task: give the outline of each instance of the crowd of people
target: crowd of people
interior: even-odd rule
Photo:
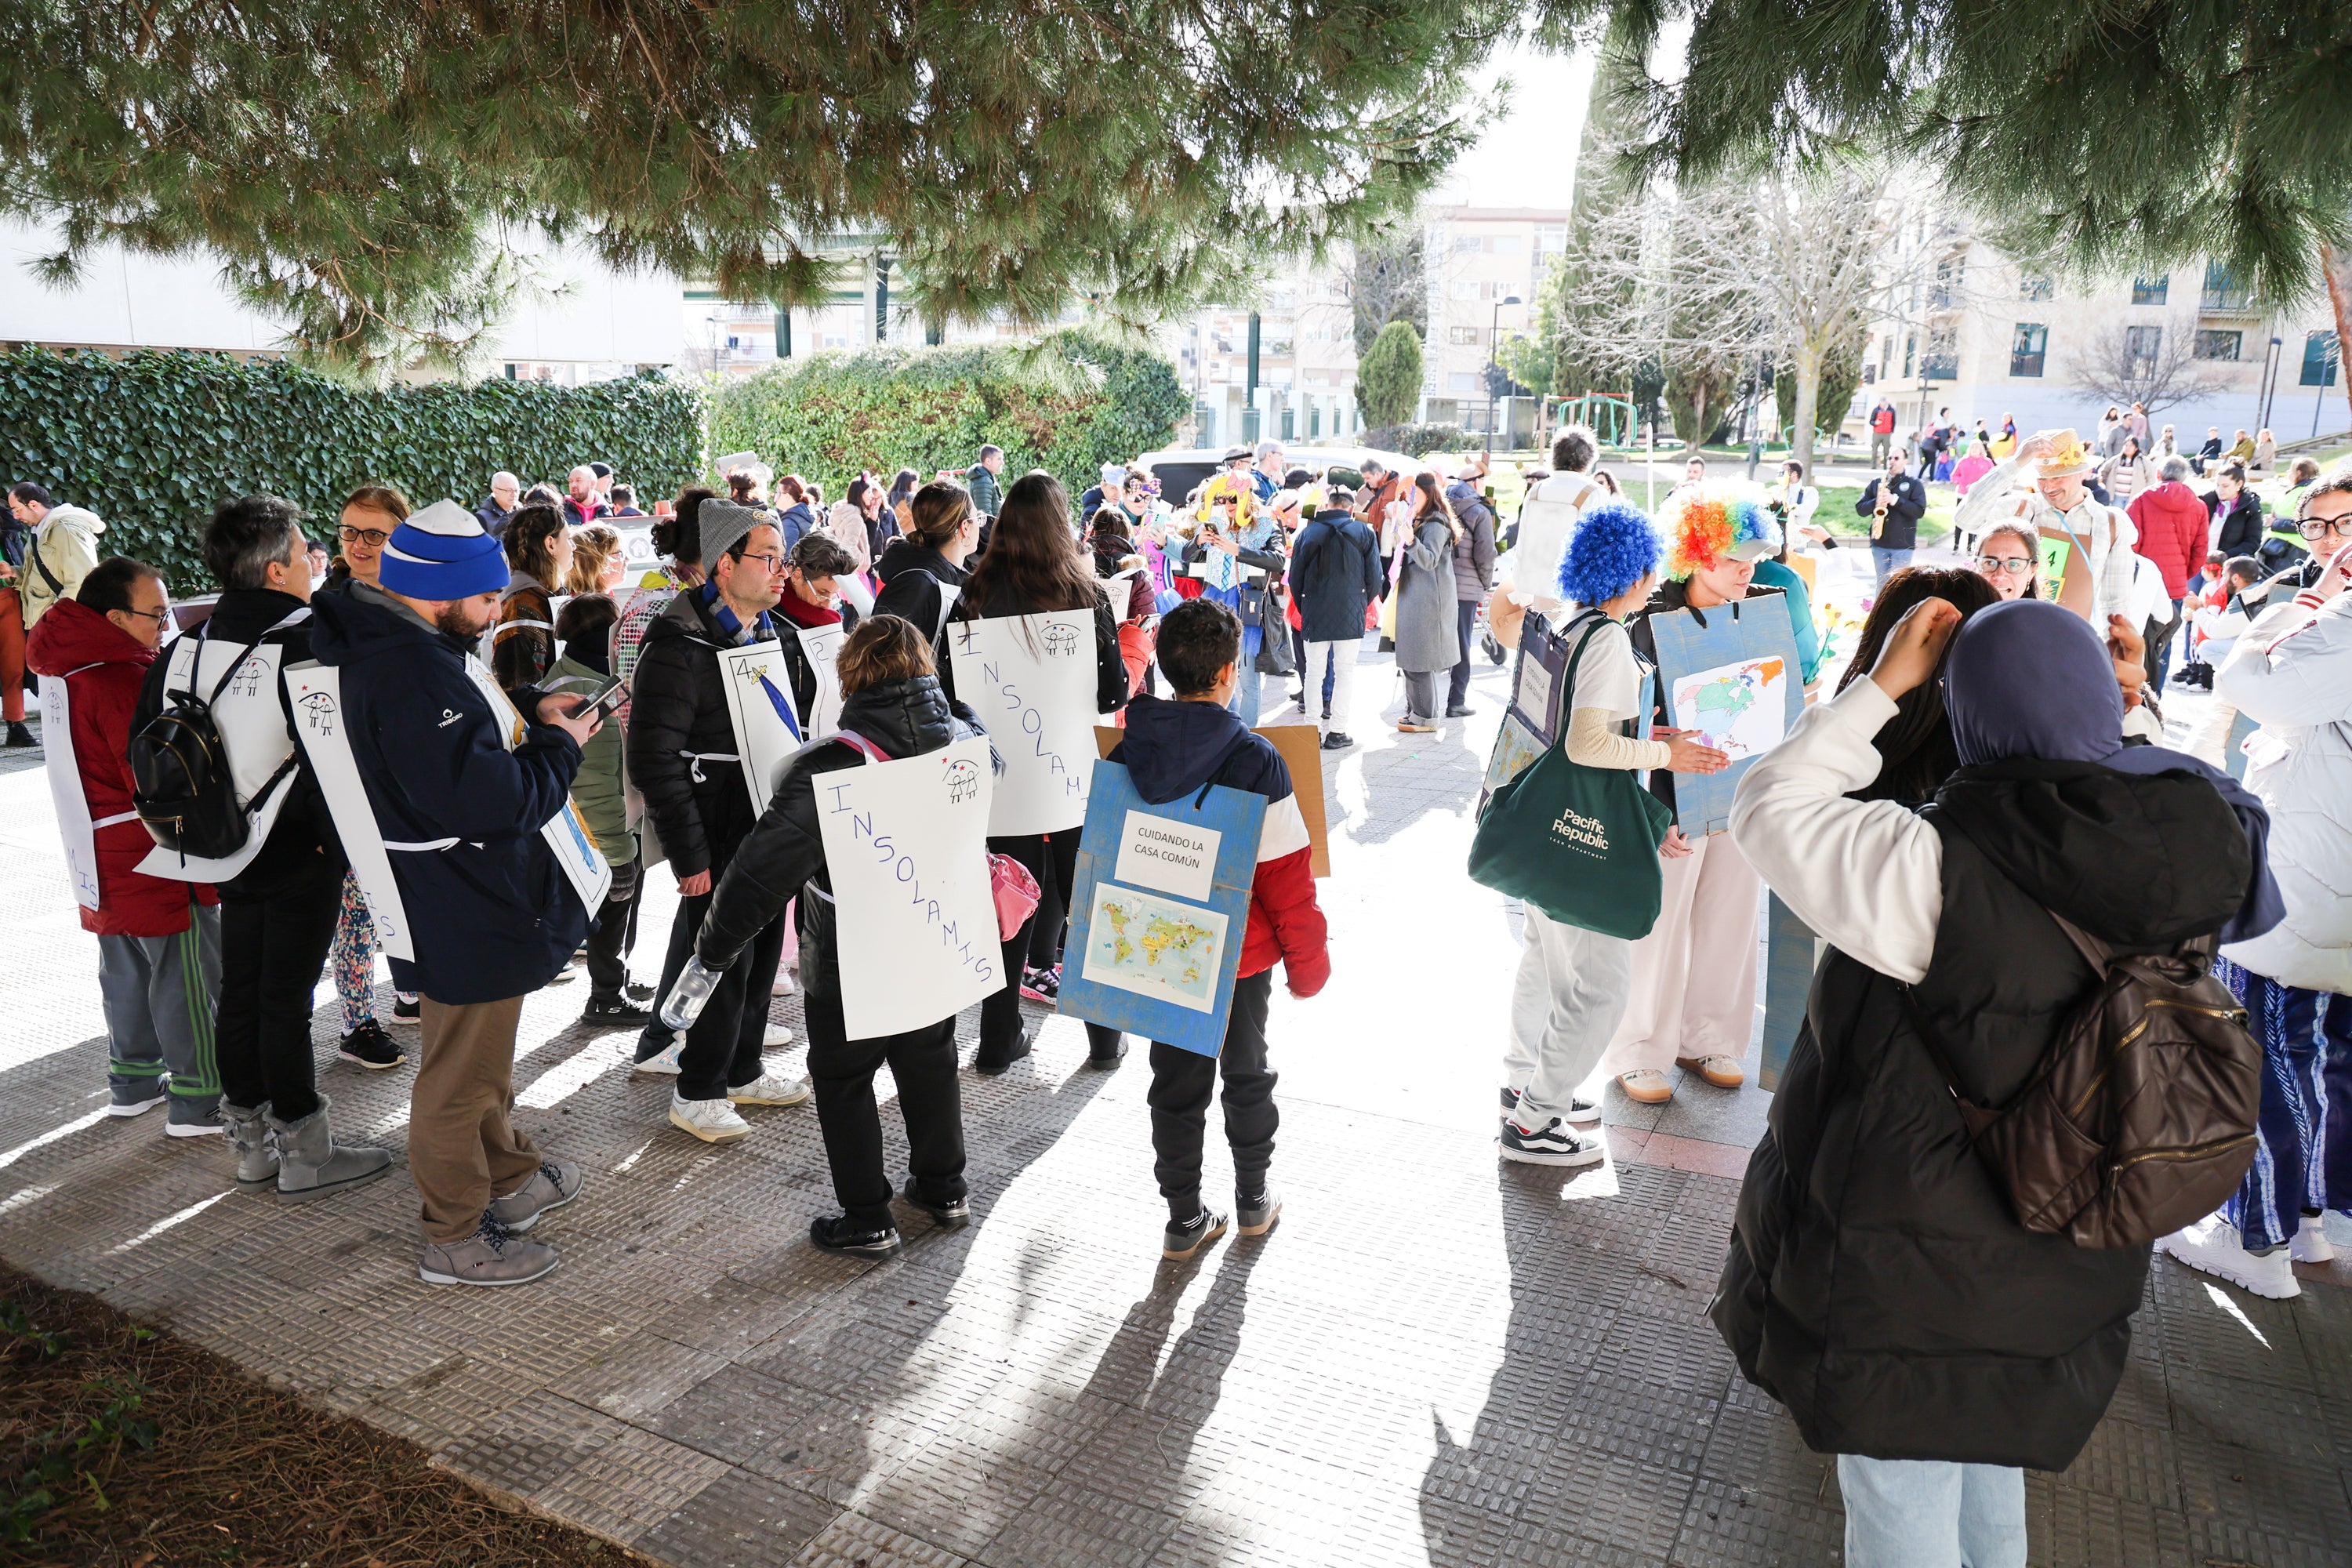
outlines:
[[[1957,570],[1913,563],[1925,492],[1892,441],[1859,509],[1872,519],[1873,597],[1852,658],[1833,688],[1801,552],[1821,500],[1793,462],[1770,489],[1689,471],[1653,518],[1619,493],[1590,430],[1561,431],[1512,526],[1499,524],[1485,460],[1311,469],[1272,441],[1237,449],[1184,497],[1163,496],[1149,461],[1106,465],[1078,501],[1042,469],[1010,479],[993,446],[961,470],[859,474],[829,508],[822,486],[742,453],[646,514],[606,464],[578,465],[559,489],[498,473],[477,507],[367,484],[344,498],[328,542],[282,498],[226,500],[202,532],[217,595],[181,635],[157,571],[100,549],[104,522],[26,482],[10,499],[38,559],[0,597],[43,689],[53,786],[67,768],[89,883],[80,920],[99,938],[111,1110],[231,1146],[237,1185],[309,1200],[383,1176],[392,1152],[339,1138],[311,1051],[311,997],[323,971],[339,992],[341,1055],[380,1071],[411,1054],[375,1015],[375,959],[390,961],[394,1022],[418,1025],[407,1148],[428,1283],[517,1286],[558,1265],[536,1229],[587,1177],[513,1124],[512,1069],[522,1005],[576,959],[589,975],[584,1023],[636,1032],[631,1070],[671,1079],[667,1123],[712,1145],[746,1140],[763,1109],[814,1102],[839,1207],[812,1220],[813,1246],[867,1258],[898,1251],[902,1211],[947,1227],[970,1220],[954,1012],[882,1037],[853,1037],[818,777],[996,739],[958,686],[953,640],[973,623],[1067,614],[1092,622],[1089,717],[1125,731],[1112,756],[1154,805],[1223,784],[1267,803],[1230,1015],[1219,1056],[1151,1044],[1150,1105],[1166,1258],[1277,1223],[1271,985],[1312,997],[1330,973],[1295,781],[1264,735],[1268,677],[1331,752],[1353,748],[1358,661],[1375,634],[1395,653],[1404,735],[1465,718],[1475,657],[1563,647],[1556,745],[1643,843],[1657,914],[1630,935],[1528,902],[1503,1047],[1499,1156],[1511,1163],[1584,1167],[1607,1157],[1597,1083],[1654,1105],[1685,1084],[1738,1089],[1753,1026],[1759,897],[1766,886],[1826,942],[1809,1012],[1743,1190],[1712,1315],[1748,1377],[1788,1405],[1811,1446],[1838,1456],[1851,1563],[2023,1562],[2023,1468],[2068,1465],[2115,1392],[2151,1248],[2091,1248],[2022,1224],[1951,1105],[2015,1098],[2116,952],[2208,961],[2249,1016],[2263,1068],[2243,1181],[2221,1207],[2154,1240],[2182,1262],[2268,1296],[2295,1293],[2292,1261],[2328,1256],[2320,1214],[2352,1194],[2352,468],[2298,468],[2273,524],[2230,448],[2194,458],[2107,431],[1978,434]],[[1677,783],[1735,766],[1725,747],[1674,721],[1657,628],[1761,613],[1796,647],[1804,716],[1739,776],[1727,822],[1678,824]],[[1056,1002],[1079,845],[1076,828],[986,837],[996,873],[1036,894],[1001,918],[970,1071],[1000,1075],[1033,1048],[1032,1003]],[[2163,744],[2159,702],[2170,650],[2253,727],[2243,782]],[[759,682],[795,746],[765,781],[748,768],[739,652],[775,643],[782,688]],[[631,979],[643,892],[663,865],[681,895],[655,984]],[[1237,1182],[1230,1208],[1201,1192],[1208,1110],[1221,1090]],[[771,997],[804,993],[805,1078],[772,1064]],[[232,854],[185,849],[211,788],[247,829]],[[907,1131],[906,1181],[887,1172],[873,1079],[887,1066]],[[165,742],[205,726],[227,762],[215,784]],[[1088,1022],[1089,1066],[1118,1069],[1127,1040]],[[657,561],[633,565],[622,528],[646,527]],[[22,731],[22,677],[8,679],[10,744]],[[1941,441],[1916,452],[1922,476],[1951,460]]]

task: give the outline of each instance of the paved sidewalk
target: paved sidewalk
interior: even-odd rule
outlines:
[[[803,1232],[832,1198],[810,1110],[755,1110],[751,1140],[713,1150],[666,1126],[668,1081],[627,1075],[628,1035],[577,1027],[584,980],[556,984],[526,1007],[518,1074],[524,1125],[552,1150],[588,1163],[587,1192],[544,1227],[564,1261],[550,1281],[513,1292],[437,1291],[416,1281],[415,1194],[404,1175],[304,1206],[229,1194],[226,1150],[166,1142],[153,1120],[106,1121],[94,943],[74,927],[39,772],[0,768],[0,1254],[219,1350],[261,1376],[425,1445],[469,1480],[671,1563],[704,1568],[1212,1564],[1824,1564],[1839,1558],[1836,1482],[1774,1405],[1745,1385],[1705,1317],[1738,1183],[1769,1097],[1687,1085],[1667,1108],[1612,1107],[1612,1164],[1575,1175],[1499,1164],[1491,1147],[1503,1005],[1516,950],[1509,912],[1460,869],[1503,675],[1481,665],[1473,721],[1409,738],[1371,716],[1399,693],[1392,670],[1367,656],[1356,750],[1332,772],[1334,982],[1321,999],[1275,1004],[1286,1219],[1263,1241],[1227,1240],[1189,1267],[1160,1264],[1141,1051],[1113,1075],[1088,1072],[1076,1024],[1047,1017],[1039,1051],[1002,1079],[963,1079],[978,1223],[944,1235],[910,1212],[905,1258],[877,1268],[815,1254]],[[2029,1483],[2037,1563],[2141,1564],[2341,1563],[2352,1537],[2352,1266],[2285,1304],[2257,1300],[2159,1261],[2116,1408],[2074,1470]],[[314,1024],[339,1126],[399,1147],[411,1069],[370,1075],[332,1057],[332,994]],[[672,896],[648,908],[639,973],[656,962]]]

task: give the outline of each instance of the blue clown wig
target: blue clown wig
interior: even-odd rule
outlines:
[[[1658,567],[1664,552],[1663,541],[1649,517],[1625,500],[1610,500],[1584,514],[1578,524],[1559,567],[1558,583],[1562,597],[1583,605],[1599,605],[1623,594]]]

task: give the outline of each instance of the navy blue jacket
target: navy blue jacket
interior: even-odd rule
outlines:
[[[539,831],[564,805],[581,753],[568,733],[528,721],[536,693],[518,692],[529,727],[513,752],[505,750],[491,703],[464,671],[469,644],[429,629],[362,585],[352,594],[315,599],[311,650],[320,663],[339,668],[351,748],[382,835],[388,842],[420,844],[455,837],[446,850],[394,850],[389,858],[410,922],[415,963],[392,960],[394,984],[447,1005],[483,1003],[535,993],[557,974],[587,933],[589,915]]]
[[[1305,638],[1311,642],[1359,641],[1364,636],[1367,607],[1386,592],[1378,542],[1368,525],[1343,510],[1325,510],[1301,529],[1292,546],[1288,584],[1300,611]]]

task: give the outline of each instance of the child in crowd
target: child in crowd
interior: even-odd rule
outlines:
[[[1234,613],[1211,599],[1192,599],[1171,610],[1161,621],[1157,647],[1159,666],[1175,694],[1173,701],[1140,695],[1129,707],[1126,738],[1109,757],[1128,768],[1137,791],[1148,804],[1164,804],[1217,784],[1266,797],[1245,935],[1223,1047],[1216,1058],[1159,1042],[1152,1045],[1150,1102],[1157,1179],[1171,1213],[1162,1245],[1165,1258],[1187,1260],[1226,1230],[1229,1217],[1203,1205],[1200,1189],[1207,1110],[1221,1074],[1225,1124],[1235,1169],[1235,1220],[1243,1236],[1262,1236],[1276,1223],[1281,1201],[1268,1176],[1278,1120],[1265,1037],[1275,963],[1282,962],[1292,995],[1305,999],[1319,992],[1329,976],[1325,920],[1315,898],[1307,833],[1281,754],[1227,708],[1237,684],[1243,627]]]

